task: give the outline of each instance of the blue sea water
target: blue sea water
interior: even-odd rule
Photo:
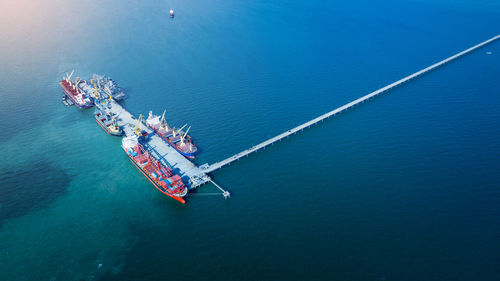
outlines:
[[[233,193],[229,200],[209,195],[218,191],[214,186],[204,185],[182,205],[162,195],[133,167],[120,147],[120,139],[107,136],[93,120],[92,111],[63,107],[58,80],[73,69],[85,79],[95,72],[112,76],[131,96],[124,104],[133,114],[167,111],[168,121],[175,126],[189,123],[200,152],[196,164],[216,162],[500,33],[500,2],[491,0],[333,1],[123,1],[1,0],[0,11],[0,280],[475,280],[500,280],[500,42],[494,43],[291,138],[213,174],[215,181]],[[177,13],[174,19],[167,17],[170,7]]]

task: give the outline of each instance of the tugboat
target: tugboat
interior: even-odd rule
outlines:
[[[184,184],[180,176],[173,173],[172,169],[163,165],[153,157],[149,153],[145,148],[139,139],[144,137],[132,134],[122,139],[122,148],[127,154],[130,160],[159,191],[168,196],[184,204],[185,204],[185,200],[182,198],[187,194],[188,189]]]
[[[187,133],[188,133],[191,127],[187,127],[189,128],[185,131],[181,131],[187,126],[187,124],[178,129],[170,127],[165,120],[165,110],[160,120],[160,116],[153,115],[151,110],[147,119],[146,120],[146,125],[154,131],[159,136],[168,143],[175,149],[184,156],[191,159],[195,159],[195,153],[197,152],[197,148],[194,144],[191,138]]]
[[[89,108],[93,106],[93,103],[91,99],[78,87],[77,88],[77,83],[71,81],[71,76],[73,75],[74,71],[74,69],[69,76],[66,72],[66,77],[63,77],[63,80],[59,81],[62,88],[63,92],[66,96],[68,98],[78,107],[81,108]],[[79,80],[79,78],[76,79]]]
[[[96,121],[100,126],[103,130],[104,130],[110,135],[117,136],[121,136],[123,135],[123,131],[118,124],[116,119],[111,116],[111,114],[107,113],[107,112],[97,108],[94,114]]]

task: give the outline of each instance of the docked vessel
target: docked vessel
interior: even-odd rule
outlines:
[[[116,119],[112,117],[110,113],[105,111],[101,109],[96,109],[95,113],[94,114],[96,121],[102,129],[106,131],[109,135],[118,136],[124,135],[122,130],[118,124]]]
[[[82,108],[89,108],[93,106],[93,102],[87,94],[79,88],[75,82],[71,81],[71,77],[75,71],[72,71],[70,75],[67,74],[60,82],[63,92],[67,98],[71,100],[77,107]]]
[[[160,116],[153,115],[151,110],[147,119],[146,120],[146,125],[158,134],[162,139],[170,144],[175,149],[184,156],[188,158],[194,159],[197,148],[194,144],[191,138],[187,133],[191,127],[188,127],[186,131],[182,131],[187,125],[187,124],[178,129],[169,126],[165,120],[165,110],[160,119]]]
[[[163,165],[153,157],[149,153],[139,141],[139,137],[135,135],[126,136],[122,141],[122,147],[127,154],[130,160],[159,191],[168,196],[184,204],[186,201],[182,198],[187,194],[188,189],[184,184],[180,176],[173,173],[172,169]]]
[[[91,79],[87,80],[77,79],[76,82],[77,87],[87,94],[92,98],[97,99],[101,98],[103,99],[112,98],[118,101],[122,100],[126,98],[126,96],[122,88],[119,87],[117,83],[109,77],[97,74],[93,74]]]

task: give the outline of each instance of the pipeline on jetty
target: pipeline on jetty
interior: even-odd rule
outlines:
[[[298,126],[294,128],[262,142],[250,148],[211,165],[203,164],[205,165],[200,166],[204,173],[209,173],[219,169],[252,153],[264,148],[305,129],[348,109],[353,107],[367,100],[387,91],[400,85],[414,78],[416,78],[447,63],[473,51],[500,38],[500,34],[493,37],[470,48],[445,59],[419,71],[405,77],[395,82],[357,99],[331,111]]]

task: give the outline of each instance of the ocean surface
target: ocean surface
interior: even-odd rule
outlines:
[[[212,174],[214,180],[233,195],[225,201],[213,184],[202,185],[183,205],[159,193],[128,160],[118,138],[108,136],[94,121],[92,111],[62,106],[59,79],[72,70],[85,79],[95,72],[113,77],[130,95],[123,105],[135,115],[166,110],[168,123],[178,126],[188,123],[200,152],[195,164],[214,163],[500,33],[500,2],[496,0],[326,1],[198,1],[126,1],[0,0],[0,280],[478,280],[500,280],[500,42],[496,42],[256,154]],[[174,19],[167,17],[170,7],[177,13]]]

